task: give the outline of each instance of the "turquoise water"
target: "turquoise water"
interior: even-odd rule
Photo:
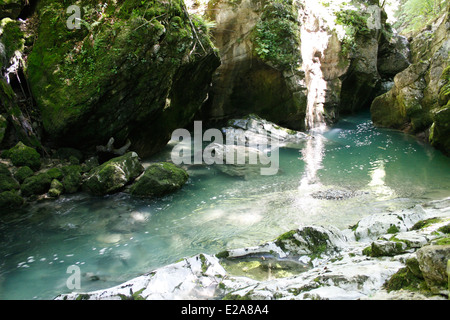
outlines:
[[[53,299],[57,294],[70,292],[66,285],[68,277],[67,268],[72,265],[79,266],[82,274],[81,291],[89,291],[111,287],[159,267],[175,262],[181,258],[203,252],[213,254],[229,248],[257,245],[273,239],[282,233],[303,224],[334,225],[342,229],[354,224],[364,216],[375,213],[406,208],[421,202],[450,196],[450,159],[412,137],[396,131],[373,128],[368,113],[344,119],[321,135],[315,137],[297,148],[280,150],[280,172],[275,176],[261,176],[250,180],[228,176],[210,166],[194,166],[187,168],[191,177],[181,191],[162,199],[154,200],[135,199],[124,193],[99,198],[81,194],[63,197],[56,201],[37,204],[25,211],[18,211],[2,216],[0,226],[0,299]],[[311,196],[329,190],[344,190],[352,196],[342,200],[329,200]],[[150,161],[170,159],[170,144],[165,151]]]

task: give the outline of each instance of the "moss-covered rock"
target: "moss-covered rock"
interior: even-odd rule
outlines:
[[[23,166],[19,168],[18,168],[16,172],[15,171],[14,176],[19,183],[21,183],[27,178],[33,175],[34,173],[32,169],[27,166]]]
[[[82,184],[82,177],[81,172],[82,170],[80,165],[72,165],[61,168],[61,170],[63,175],[62,182],[65,192],[70,194],[73,193],[77,192],[80,188]]]
[[[18,181],[16,181],[9,170],[7,166],[2,163],[0,163],[0,192],[6,191],[15,190],[19,189],[19,185]]]
[[[42,172],[25,179],[21,186],[22,195],[26,197],[28,197],[34,195],[41,195],[47,193],[49,189],[52,180],[46,173],[42,173]]]
[[[175,191],[181,188],[187,181],[189,177],[188,173],[184,170],[171,163],[165,162],[163,163],[158,163],[152,164],[146,169],[144,174],[134,183],[130,190],[131,194],[141,196],[161,196]]]
[[[24,199],[19,195],[17,191],[5,191],[0,193],[0,208],[5,208],[10,209],[19,207],[23,205],[24,201]]]
[[[4,138],[6,131],[8,123],[7,122],[6,118],[4,116],[0,114],[0,144],[1,144]]]
[[[118,191],[141,174],[145,170],[140,162],[138,155],[134,152],[129,152],[123,156],[112,159],[93,169],[88,173],[83,185],[83,188],[95,195],[104,195]]]
[[[32,170],[36,171],[40,168],[41,164],[41,157],[39,153],[33,148],[27,146],[21,142],[18,142],[16,146],[8,150],[8,156],[12,162],[16,166],[29,166]]]
[[[450,71],[449,66],[450,58],[448,48],[450,43],[449,30],[450,14],[447,12],[434,22],[430,27],[423,30],[415,36],[411,44],[411,56],[412,64],[404,71],[395,76],[393,88],[388,92],[376,98],[371,105],[372,119],[377,126],[399,129],[416,134],[421,134],[428,138],[431,145],[450,155],[450,107],[449,103],[450,93]]]
[[[59,197],[63,192],[64,190],[64,185],[59,181],[55,179],[53,179],[50,186],[48,193],[49,196],[55,198]]]
[[[447,263],[450,258],[450,245],[430,245],[423,247],[417,251],[417,259],[424,278],[429,289],[434,293],[438,293],[445,292],[448,288],[448,284]]]
[[[14,19],[18,17],[25,5],[29,5],[29,2],[25,0],[2,0],[0,3],[0,19],[7,17]]]
[[[166,144],[172,131],[187,124],[205,100],[213,72],[219,64],[219,60],[210,42],[205,25],[201,19],[188,18],[182,0],[162,1],[145,0],[117,1],[106,1],[84,0],[76,2],[81,9],[82,28],[70,30],[65,23],[70,15],[66,14],[67,4],[60,2],[45,0],[38,3],[37,14],[40,21],[37,40],[29,57],[27,71],[32,93],[41,112],[44,129],[57,144],[78,148],[82,150],[105,144],[113,136],[118,143],[125,143],[128,137],[133,144],[132,148],[144,156],[152,153]]]

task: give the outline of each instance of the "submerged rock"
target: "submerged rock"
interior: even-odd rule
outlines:
[[[180,168],[169,162],[164,162],[162,163],[156,163],[152,164],[147,168],[142,176],[137,179],[130,189],[130,193],[134,195],[153,197],[162,196],[173,192],[181,188],[187,181],[189,177],[188,173],[184,169]]]
[[[114,158],[99,166],[93,169],[88,173],[83,185],[85,189],[95,195],[105,195],[119,190],[136,178],[144,171],[144,169],[136,152],[129,152],[123,156]]]

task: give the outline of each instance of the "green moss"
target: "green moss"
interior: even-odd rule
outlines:
[[[424,280],[416,276],[411,272],[409,268],[406,267],[401,269],[396,273],[384,284],[384,288],[389,292],[402,289],[406,290],[415,291],[419,291],[423,293],[429,293],[429,291]]]
[[[27,166],[25,166],[18,168],[19,169],[15,172],[14,176],[17,180],[20,184],[21,183],[27,178],[33,175],[34,173],[32,169]]]
[[[63,170],[59,168],[52,168],[48,170],[47,173],[48,174],[50,178],[60,180],[64,178]]]
[[[446,237],[444,237],[436,239],[434,242],[436,245],[450,245],[450,237],[448,236]]]
[[[286,0],[276,0],[267,3],[264,7],[262,15],[253,32],[253,41],[255,44],[255,54],[264,61],[267,61],[283,70],[293,68],[297,68],[301,62],[301,54],[299,49],[300,45],[300,29],[296,18],[295,9],[292,1]]]
[[[396,225],[392,225],[388,228],[387,233],[390,234],[394,234],[399,232],[400,231]]]
[[[26,178],[21,186],[21,190],[23,195],[27,197],[29,196],[36,195],[41,195],[47,193],[49,189],[52,180],[51,179],[46,173],[40,173],[33,176]]]
[[[171,163],[167,162],[163,162],[161,163],[156,163],[151,165],[146,169],[144,174],[134,183],[130,190],[131,194],[139,196],[161,196],[175,191],[181,188],[187,181],[189,177],[187,172]]]
[[[39,169],[41,165],[41,159],[40,155],[36,150],[32,148],[27,146],[21,142],[20,142],[8,151],[8,156],[12,162],[16,166],[27,166],[35,171]]]
[[[24,38],[24,34],[20,27],[20,22],[9,18],[5,18],[0,21],[0,40],[3,44],[5,48],[5,55],[7,62],[11,59],[16,51],[23,51],[25,41]],[[1,58],[0,61],[0,68],[1,66]]]
[[[225,250],[225,251],[220,252],[215,256],[219,259],[224,259],[228,258],[230,254],[229,255],[229,251]]]
[[[281,235],[275,240],[275,244],[279,247],[284,251],[286,250],[286,248],[285,244],[287,241],[291,241],[299,245],[301,243],[293,236],[298,232],[295,230],[291,230]]]
[[[19,189],[19,185],[18,181],[15,180],[11,174],[7,166],[1,163],[0,164],[0,192],[6,191],[15,190]]]
[[[24,201],[24,199],[15,191],[6,191],[0,193],[0,208],[9,208],[7,209],[17,208],[23,205]]]
[[[62,183],[64,187],[65,192],[70,193],[74,193],[78,191],[81,185],[82,181],[81,170],[81,166],[77,165],[72,165],[61,168],[61,170],[63,174]]]
[[[347,9],[335,13],[336,19],[336,23],[345,27],[346,34],[342,41],[342,50],[341,55],[346,56],[355,51],[357,46],[357,39],[360,38],[364,39],[370,37],[371,33],[370,29],[368,28],[367,21],[368,17],[355,10]]]
[[[412,226],[410,230],[414,231],[415,230],[419,230],[427,227],[433,224],[438,223],[443,220],[440,218],[434,217],[436,218],[432,218],[424,220],[419,221]]]
[[[439,228],[438,231],[439,231],[446,234],[450,234],[450,224],[448,224],[444,226]]]

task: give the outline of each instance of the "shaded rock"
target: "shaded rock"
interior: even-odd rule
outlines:
[[[143,196],[161,196],[175,191],[181,188],[187,181],[189,177],[187,172],[171,163],[167,162],[159,163],[152,164],[147,168],[142,176],[138,178],[131,188],[130,193],[134,195]]]
[[[6,165],[2,163],[0,163],[0,192],[6,191],[15,190],[19,189],[19,183],[14,178]]]
[[[208,35],[208,28],[200,18],[192,25],[181,0],[147,2],[138,0],[111,2],[100,9],[95,2],[84,0],[77,3],[83,10],[81,29],[68,30],[66,21],[56,21],[55,17],[69,17],[66,13],[67,7],[64,3],[46,0],[37,2],[36,14],[39,22],[36,41],[28,58],[27,76],[31,91],[41,114],[45,133],[59,146],[70,146],[84,151],[106,143],[112,136],[122,146],[129,138],[132,143],[132,148],[142,156],[148,156],[160,150],[170,139],[171,132],[188,124],[207,96],[212,74],[220,62]]]
[[[25,179],[23,183],[20,188],[23,196],[41,195],[47,193],[49,189],[52,179],[45,173],[39,173],[37,174],[32,176]]]
[[[15,166],[27,166],[36,171],[40,168],[41,164],[41,157],[39,153],[33,148],[27,146],[21,142],[18,142],[16,146],[8,150],[7,154],[10,159]]]
[[[106,195],[106,194],[118,191],[141,174],[144,170],[138,156],[135,152],[129,152],[123,156],[114,158],[93,169],[88,173],[83,185],[84,188],[95,195]]]
[[[448,294],[448,281],[447,264],[450,259],[450,245],[438,246],[434,245],[425,246],[417,251],[417,259],[419,263],[419,266],[428,287],[434,293],[439,293]]]
[[[62,184],[66,193],[74,193],[78,191],[81,186],[82,183],[81,166],[77,165],[72,165],[70,166],[62,167],[61,169],[63,176],[62,180]],[[56,170],[55,172],[55,176],[57,174]],[[59,177],[55,177],[56,180]]]
[[[4,138],[6,132],[7,126],[7,121],[4,116],[0,114],[0,144],[1,144]]]
[[[24,7],[29,4],[28,1],[24,0],[6,0],[1,2],[0,7],[0,19],[7,17],[9,17],[13,19],[16,19],[19,15]]]
[[[5,191],[0,193],[0,208],[10,208],[8,209],[20,207],[24,202],[24,199],[15,191]]]
[[[18,168],[16,172],[14,173],[14,177],[16,178],[19,183],[21,183],[27,178],[33,175],[34,173],[32,169],[27,166],[23,166],[23,167]]]

